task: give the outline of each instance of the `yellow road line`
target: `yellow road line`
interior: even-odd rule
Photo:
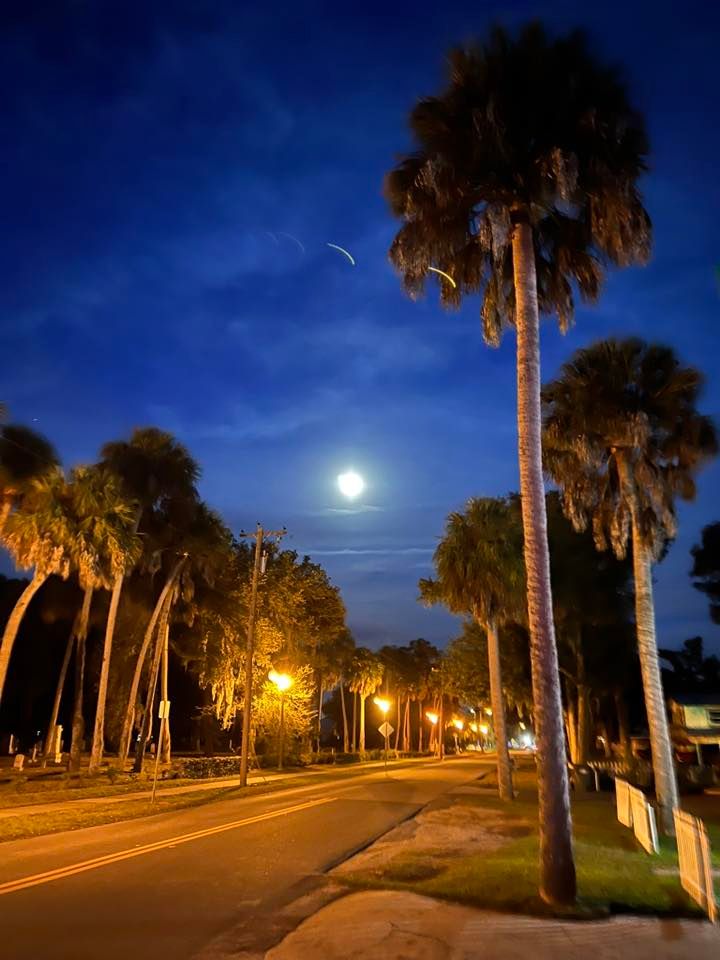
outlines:
[[[0,884],[0,896],[91,870],[176,845],[211,836],[244,826],[268,820],[334,801],[334,796],[310,801],[236,821],[155,842],[74,864]]]

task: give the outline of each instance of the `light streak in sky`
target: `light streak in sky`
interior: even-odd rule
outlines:
[[[453,288],[457,288],[457,285],[453,278],[447,273],[437,268],[432,267],[428,267],[428,270],[433,272],[445,278],[452,284]]]
[[[349,252],[343,248],[335,244],[331,243],[326,243],[327,246],[336,250],[343,254],[350,262],[354,267],[356,264],[355,260]]]

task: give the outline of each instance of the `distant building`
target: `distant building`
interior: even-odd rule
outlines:
[[[720,749],[720,692],[714,693],[686,694],[676,694],[668,700],[671,713],[671,735],[676,746],[688,748],[694,745],[699,764],[703,762],[703,746],[716,746]]]

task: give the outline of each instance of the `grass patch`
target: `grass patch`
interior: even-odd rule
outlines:
[[[108,804],[99,803],[90,807],[85,806],[75,809],[64,807],[56,811],[44,812],[6,817],[0,820],[0,842],[26,838],[162,814],[185,808],[199,806],[218,799],[229,799],[248,792],[252,787],[245,790],[228,788],[210,788],[204,791],[162,797],[159,792],[155,804],[146,799],[129,799],[125,802]]]
[[[151,789],[152,783],[152,774],[133,775],[124,774],[111,778],[104,772],[96,776],[61,773],[0,785],[0,809],[14,808],[49,802],[62,802],[87,799],[121,796]],[[170,779],[157,782],[157,792],[173,787],[199,784],[197,779]]]
[[[538,832],[527,830],[527,822],[537,823],[537,808],[534,774],[520,771],[515,779],[521,796],[510,806],[480,792],[474,797],[463,795],[461,800],[502,819],[500,827],[492,831],[504,839],[501,847],[471,854],[439,855],[406,846],[383,868],[343,874],[339,879],[354,887],[403,889],[494,910],[589,919],[613,913],[648,914],[681,917],[699,917],[703,914],[681,889],[677,873],[677,857],[674,841],[663,839],[659,856],[648,856],[637,844],[632,833],[617,822],[613,795],[590,794],[574,797],[573,812],[579,903],[569,911],[556,911],[538,898]],[[717,803],[699,803],[707,809],[696,812],[705,819],[714,841],[714,860],[717,865],[720,846],[720,806],[715,798],[693,798],[698,803],[706,799]],[[422,864],[427,865],[427,874],[423,875]],[[712,807],[715,817],[708,816]]]

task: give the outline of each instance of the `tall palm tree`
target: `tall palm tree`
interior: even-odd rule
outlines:
[[[71,507],[77,528],[77,533],[73,549],[73,562],[83,594],[83,599],[75,632],[75,684],[70,761],[71,769],[79,770],[84,731],[83,704],[85,650],[93,593],[99,589],[111,590],[118,577],[122,576],[135,565],[141,553],[141,541],[136,531],[137,504],[125,496],[117,479],[105,467],[77,467],[71,474],[69,488]]]
[[[356,648],[352,636],[346,627],[325,634],[310,646],[309,653],[314,669],[318,690],[318,709],[315,734],[319,751],[320,745],[322,713],[324,694],[339,686],[344,726],[344,744],[348,743],[347,717],[344,696],[344,676],[349,660]]]
[[[365,752],[365,709],[366,701],[381,685],[384,671],[383,664],[372,651],[364,647],[357,647],[352,660],[351,669],[350,689],[358,695],[360,703],[359,728],[359,739],[358,748],[360,752]]]
[[[151,734],[152,706],[158,676],[162,677],[162,700],[169,700],[167,687],[170,623],[175,605],[180,598],[185,599],[189,621],[194,618],[196,611],[193,601],[197,587],[201,584],[212,587],[216,579],[232,561],[232,535],[220,517],[202,501],[189,505],[180,503],[177,510],[168,510],[168,519],[173,520],[176,548],[171,562],[170,573],[161,594],[165,593],[155,631],[155,645],[150,667],[142,728],[134,768],[135,772],[141,772],[146,745]],[[148,630],[137,658],[134,677],[127,704],[119,757],[124,763],[128,728],[131,734],[140,676],[149,646],[146,642],[148,635]],[[169,720],[165,725],[165,744],[158,744],[158,749],[164,749],[166,759],[169,760]],[[148,628],[152,640],[152,616]]]
[[[678,796],[656,641],[651,565],[676,530],[675,498],[692,499],[695,494],[694,474],[702,463],[718,451],[714,424],[695,408],[703,382],[698,370],[682,366],[671,348],[634,339],[604,341],[577,352],[562,369],[559,377],[543,389],[545,460],[549,475],[561,486],[565,511],[579,530],[591,522],[598,549],[612,548],[619,558],[625,554],[629,537],[632,541],[637,642],[643,680],[658,803],[664,830],[673,832],[673,808]]]
[[[498,788],[501,799],[512,800],[513,794],[500,661],[499,628],[506,621],[522,619],[525,594],[522,542],[523,538],[521,516],[517,500],[484,498],[474,498],[468,501],[464,513],[453,512],[448,518],[444,537],[435,551],[434,560],[437,576],[435,580],[420,580],[421,599],[426,603],[442,603],[455,613],[470,614],[487,633],[489,677],[497,755]]]
[[[457,308],[467,294],[481,293],[483,333],[489,344],[498,344],[504,327],[514,326],[517,338],[518,441],[538,759],[541,895],[550,902],[567,903],[574,900],[576,888],[557,658],[554,636],[541,455],[539,313],[557,314],[562,330],[573,320],[573,287],[587,300],[598,297],[605,262],[621,265],[645,261],[650,245],[650,224],[635,183],[645,168],[647,141],[642,121],[630,105],[617,73],[594,60],[581,33],[550,40],[539,24],[530,24],[515,38],[496,28],[487,42],[451,52],[447,87],[440,95],[420,100],[409,117],[415,147],[386,178],[386,192],[393,212],[404,222],[389,251],[410,295],[420,294],[432,269],[442,271],[453,280],[440,279],[442,304]]]
[[[18,569],[33,569],[32,578],[20,595],[6,623],[0,646],[0,697],[1,701],[13,647],[24,615],[33,597],[51,575],[55,574],[65,579],[69,576],[72,565],[72,546],[74,542],[75,530],[68,511],[68,493],[62,473],[59,469],[53,473],[36,478],[29,482],[19,506],[7,518],[3,536],[4,544]]]
[[[18,503],[25,491],[29,489],[34,479],[54,473],[59,465],[59,458],[51,443],[42,435],[25,426],[5,423],[0,429],[0,537],[4,529],[7,519],[14,505]]]
[[[118,478],[125,495],[137,502],[134,531],[142,533],[143,516],[167,501],[178,500],[193,500],[197,498],[196,484],[199,474],[199,467],[182,444],[169,434],[154,428],[141,428],[134,431],[130,440],[107,443],[102,450],[101,465]],[[113,585],[103,647],[103,655],[89,769],[92,774],[98,770],[103,757],[105,714],[110,663],[117,614],[126,573],[117,575]]]
[[[340,633],[333,645],[331,663],[334,674],[338,677],[337,682],[339,689],[343,726],[343,752],[348,754],[350,747],[350,735],[347,708],[345,697],[345,689],[356,647],[354,639],[350,631],[346,629]]]
[[[83,594],[83,600],[74,620],[66,648],[45,740],[45,756],[50,752],[67,670],[73,649],[75,653],[75,687],[71,749],[71,769],[79,770],[83,729],[83,695],[86,642],[93,594],[98,589],[110,589],[116,573],[124,567],[134,563],[140,552],[140,539],[131,532],[135,514],[135,504],[124,499],[114,477],[96,467],[77,467],[71,473],[65,491],[65,505],[70,538],[67,546],[72,568]]]

